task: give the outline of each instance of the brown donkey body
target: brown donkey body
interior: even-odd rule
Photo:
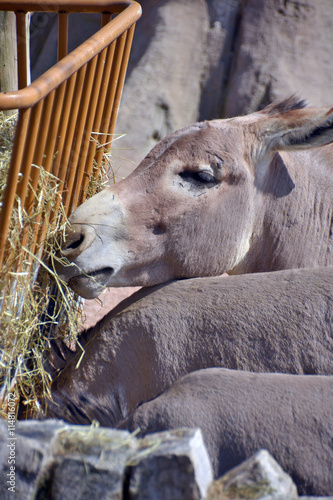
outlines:
[[[82,350],[74,355],[68,353],[66,361],[57,360],[62,370],[52,383],[53,403],[49,406],[48,416],[55,416],[74,423],[87,423],[97,419],[104,426],[115,426],[139,405],[154,398],[183,375],[202,368],[215,367],[261,372],[277,372],[295,374],[333,374],[333,304],[333,267],[326,268],[290,270],[268,273],[260,273],[220,278],[201,278],[177,281],[150,289],[142,289],[113,310],[94,327],[83,334],[80,340],[86,350],[77,369]]]

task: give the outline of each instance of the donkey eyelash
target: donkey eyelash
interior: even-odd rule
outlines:
[[[193,181],[197,183],[205,184],[209,184],[216,183],[216,179],[213,174],[207,171],[195,171],[187,170],[185,171],[180,173],[179,175],[182,179],[190,182]]]

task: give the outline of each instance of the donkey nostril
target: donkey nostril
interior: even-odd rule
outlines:
[[[160,223],[157,223],[153,228],[153,234],[156,235],[164,234],[166,232],[166,228],[164,224]]]
[[[62,250],[62,254],[70,260],[74,260],[89,247],[92,245],[96,237],[96,232],[93,226],[86,226],[82,227],[81,225],[77,224],[74,230],[70,228],[66,235],[65,243]]]
[[[73,242],[66,246],[66,250],[73,250],[79,247],[82,243],[84,239],[84,235],[82,234],[80,234],[78,239],[74,241]]]

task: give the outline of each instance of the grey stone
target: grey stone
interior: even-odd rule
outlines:
[[[213,483],[209,491],[208,500],[232,499],[245,498],[248,500],[290,500],[298,498],[297,490],[295,485],[289,475],[285,473],[279,465],[267,450],[260,450],[247,460],[227,473],[221,478]]]
[[[50,455],[51,441],[55,433],[63,424],[50,420],[43,423],[36,421],[16,423],[15,430],[10,436],[6,420],[0,420],[0,498],[4,500],[10,499],[25,500],[33,496],[34,487],[43,463],[47,461]],[[7,482],[9,478],[10,467],[14,467],[13,472],[13,484]],[[10,454],[10,444],[13,443],[13,458]],[[15,489],[9,490],[12,486]]]
[[[183,429],[176,431],[170,431],[148,435],[142,440],[141,445],[145,448],[134,459],[138,464],[131,466],[129,486],[130,498],[134,500],[187,500],[205,499],[207,489],[213,478],[211,465],[200,430]],[[148,445],[149,452],[145,451]]]
[[[120,500],[122,496],[126,464],[137,448],[137,440],[128,433],[113,429],[100,428],[84,426],[67,426],[57,432],[57,439],[53,441],[52,451],[53,459],[47,465],[37,486],[37,496],[39,500],[51,498],[55,500],[71,500],[76,497],[85,500],[96,498],[103,500]]]
[[[83,455],[81,459],[63,458],[55,462],[50,468],[48,472],[40,482],[37,489],[36,495],[36,499],[41,500],[47,500],[51,498],[54,500],[72,500],[75,498],[80,498],[80,500],[90,500],[95,497],[101,500],[117,500],[122,498],[123,482],[123,474],[119,474],[110,467],[94,467],[87,458]]]
[[[68,425],[61,421],[47,420],[45,421],[24,421],[16,423],[15,436],[9,439],[7,422],[0,420],[0,481],[0,498],[6,500],[13,497],[13,491],[8,491],[7,476],[9,471],[7,443],[15,442],[15,498],[22,500],[72,500],[78,498],[85,500],[96,498],[100,500],[122,500],[124,491],[131,491],[133,498],[150,498],[155,500],[167,498],[182,499],[190,498],[194,500],[204,498],[208,487],[212,480],[212,469],[200,430],[178,430],[152,434],[143,439],[138,439],[127,431],[91,426],[82,426]]]
[[[113,500],[122,498],[124,476],[127,462],[137,449],[138,441],[127,432],[113,429],[97,428],[93,426],[69,426],[59,421],[46,420],[48,421],[24,421],[16,423],[15,436],[15,498],[24,500],[35,498],[39,500],[45,499],[62,500],[78,498],[82,500],[94,498]],[[13,498],[13,492],[8,490],[6,480],[9,469],[7,448],[7,422],[0,421],[0,454],[1,460],[0,481],[0,499]]]

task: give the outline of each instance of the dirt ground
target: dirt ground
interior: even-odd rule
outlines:
[[[122,287],[120,288],[109,288],[99,296],[99,300],[94,299],[90,300],[85,300],[84,309],[84,320],[83,325],[85,329],[89,328],[93,326],[112,309],[120,302],[137,291],[141,287]]]

